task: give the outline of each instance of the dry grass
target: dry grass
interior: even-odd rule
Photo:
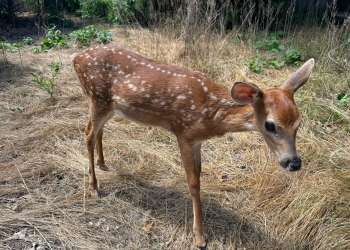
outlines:
[[[72,48],[34,55],[29,49],[24,51],[22,67],[17,54],[8,55],[9,65],[0,64],[0,77],[0,247],[6,249],[30,248],[34,243],[45,249],[192,249],[191,225],[192,221],[192,212],[176,142],[173,136],[164,130],[128,122],[111,120],[105,128],[104,145],[107,162],[112,170],[108,172],[97,172],[103,196],[100,200],[90,200],[85,197],[87,157],[85,147],[83,130],[85,125],[87,106],[70,63],[70,55],[77,50]],[[334,82],[343,87],[342,82],[347,80],[344,75],[325,72],[318,66],[312,80],[298,96],[305,122],[299,132],[298,146],[305,163],[302,171],[295,173],[285,172],[278,167],[259,135],[251,133],[231,134],[205,142],[203,150],[203,169],[202,180],[203,208],[209,249],[350,249],[349,181],[350,177],[350,136],[346,120],[341,123],[322,123],[317,120],[324,109],[333,106],[332,95],[323,92],[322,84],[328,87]],[[293,69],[269,70],[263,75],[250,74],[245,63],[255,50],[245,43],[233,43],[229,36],[198,40],[198,53],[190,58],[181,55],[184,47],[182,41],[167,32],[155,32],[139,29],[114,29],[114,43],[130,48],[152,58],[201,70],[228,87],[236,80],[249,79],[264,87],[280,84]],[[59,78],[58,90],[54,101],[48,99],[47,94],[32,84],[30,73],[46,67],[53,58],[59,58],[64,66]],[[345,109],[340,111],[345,117],[349,115]]]

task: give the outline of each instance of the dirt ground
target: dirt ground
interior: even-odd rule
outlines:
[[[111,170],[107,173],[97,169],[97,176],[102,194],[100,199],[94,200],[86,197],[88,161],[84,138],[87,106],[71,64],[71,55],[81,49],[75,48],[53,50],[47,53],[34,54],[27,47],[20,58],[18,54],[7,54],[8,62],[0,65],[0,248],[5,249],[192,249],[192,210],[175,137],[164,130],[127,121],[111,120],[106,126],[104,136],[104,148],[106,161]],[[203,145],[202,195],[205,231],[209,249],[346,249],[349,245],[348,199],[344,195],[347,187],[332,166],[349,163],[350,138],[344,138],[342,142],[322,139],[308,129],[313,124],[307,120],[301,129],[298,145],[305,160],[304,170],[296,173],[289,173],[282,170],[270,154],[261,137],[255,133],[240,133],[210,140]],[[178,41],[170,41],[158,34],[143,30],[117,30],[113,31],[114,43],[130,48],[152,58],[166,62],[187,65],[178,57],[182,44]],[[47,71],[47,65],[54,59],[60,59],[63,65],[54,99],[50,99],[46,93],[31,82],[31,72]],[[234,54],[234,61],[220,63],[231,70],[221,79],[225,85],[230,86],[230,81],[246,74],[243,63],[237,63],[246,48],[242,47]],[[264,86],[278,83],[289,74],[291,70],[275,71],[270,70],[261,81]],[[321,162],[326,151],[329,162]],[[348,170],[343,175],[350,175]]]

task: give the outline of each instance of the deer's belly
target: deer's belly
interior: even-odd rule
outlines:
[[[139,108],[131,107],[129,106],[128,108],[124,107],[114,107],[113,111],[114,115],[118,116],[118,117],[126,119],[140,123],[145,124],[162,127],[166,129],[171,130],[172,126],[171,127],[172,121],[173,119],[170,117],[166,117],[162,116],[162,118],[158,113],[147,110],[143,110]]]

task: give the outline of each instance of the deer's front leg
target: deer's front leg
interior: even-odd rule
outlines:
[[[193,209],[193,213],[194,217],[193,222],[193,232],[195,240],[196,245],[201,249],[205,249],[206,245],[203,232],[202,218],[200,196],[200,174],[201,170],[200,153],[200,144],[191,143],[182,138],[178,138],[178,141],[180,149],[183,165],[185,169],[190,194],[191,194]]]

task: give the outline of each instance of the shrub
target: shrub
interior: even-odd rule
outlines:
[[[40,46],[42,51],[46,51],[52,48],[55,48],[60,47],[60,48],[68,46],[65,40],[65,39],[60,30],[56,29],[56,26],[52,26],[54,27],[49,28],[45,36],[42,41]]]
[[[248,65],[250,70],[255,73],[259,74],[263,72],[263,68],[264,64],[260,57],[258,56],[257,56],[253,58],[248,61]]]
[[[52,99],[54,91],[56,87],[56,78],[60,70],[62,65],[61,62],[57,61],[54,61],[49,65],[50,69],[50,76],[46,76],[42,73],[32,73],[32,82],[39,86],[39,87],[47,92],[50,96]]]
[[[108,31],[101,31],[97,33],[97,37],[96,40],[98,43],[102,43],[104,44],[108,43],[112,41],[112,32]]]
[[[18,48],[15,43],[9,43],[4,41],[0,41],[0,48],[1,50],[9,52],[14,53],[18,51]]]
[[[96,26],[91,25],[75,31],[74,30],[71,34],[70,32],[70,36],[74,41],[74,42],[79,44],[83,46],[89,46],[93,39],[95,39],[97,35],[97,31],[95,27]]]
[[[300,62],[302,57],[300,52],[297,49],[291,48],[286,49],[280,38],[281,38],[282,34],[278,33],[274,33],[267,38],[263,39],[257,39],[255,46],[258,50],[262,52],[263,57],[256,57],[252,59],[247,63],[249,63],[249,67],[252,72],[258,73],[262,73],[264,67],[267,67],[275,69],[280,69],[287,65],[295,65]],[[271,55],[273,56],[271,60]]]
[[[102,31],[98,31],[96,27],[92,25],[83,28],[75,31],[70,34],[70,37],[75,41],[73,42],[77,43],[82,46],[89,46],[94,39],[95,41],[95,38],[98,43],[104,43],[104,44],[108,43],[113,40],[112,39],[112,32],[104,30]]]
[[[287,50],[284,55],[284,59],[286,64],[290,65],[294,64],[294,65],[301,61],[301,53],[296,49],[291,48]]]
[[[32,45],[33,43],[33,39],[30,37],[24,37],[22,40],[23,44],[26,45]]]
[[[267,65],[271,68],[275,69],[279,69],[283,68],[285,64],[284,62],[277,59],[271,59],[267,61]]]
[[[92,18],[96,17],[103,18],[107,21],[113,23],[127,23],[133,15],[131,8],[135,0],[82,0],[81,3],[82,16],[85,18]]]
[[[280,38],[281,37],[276,34],[273,34],[268,37],[268,38],[261,40],[257,40],[256,43],[256,48],[259,49],[266,50],[272,52],[279,52],[284,50],[284,46],[281,42]]]

